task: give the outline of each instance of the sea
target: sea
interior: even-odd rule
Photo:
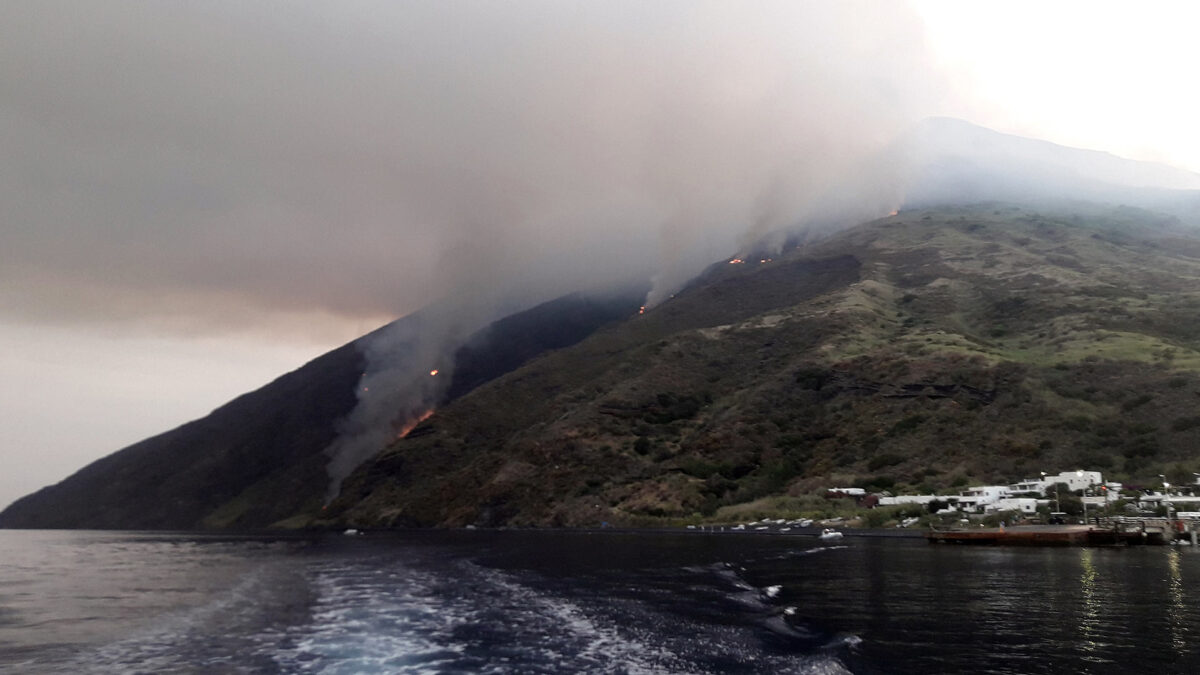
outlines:
[[[931,545],[920,539],[852,535],[827,546],[810,534],[767,535],[749,532],[442,531],[320,535],[242,535],[81,531],[0,531],[0,672],[25,673],[1063,673],[1200,673],[1200,551],[1186,547],[1016,548]]]

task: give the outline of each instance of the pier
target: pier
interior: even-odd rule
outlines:
[[[1117,518],[1098,519],[1094,524],[1064,525],[1020,525],[996,528],[969,528],[942,530],[934,529],[925,534],[929,543],[1029,546],[1097,546],[1162,545],[1174,543],[1177,539],[1189,543],[1195,543],[1199,525],[1191,521],[1161,518]]]

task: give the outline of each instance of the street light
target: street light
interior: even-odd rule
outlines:
[[[1086,488],[1083,491],[1083,497],[1081,497],[1081,501],[1083,508],[1083,520],[1085,525],[1087,522],[1087,511],[1086,492]],[[1083,475],[1083,471],[1081,469],[1076,471],[1076,474],[1078,478],[1082,479]]]
[[[1163,474],[1159,474],[1160,478],[1162,479],[1164,492],[1164,498],[1163,503],[1166,508],[1166,515],[1169,520],[1171,517],[1171,503],[1169,500],[1169,491],[1170,485]]]

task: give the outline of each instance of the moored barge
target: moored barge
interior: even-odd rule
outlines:
[[[1026,525],[996,528],[970,528],[946,530],[932,530],[925,535],[929,543],[1029,546],[1089,546],[1160,545],[1171,543],[1175,538],[1177,530],[1165,519],[1160,522],[1156,520],[1141,520],[1133,521],[1119,520],[1103,521],[1096,525]]]

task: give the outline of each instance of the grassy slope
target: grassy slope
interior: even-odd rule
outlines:
[[[1200,467],[1193,449],[1200,437],[1200,241],[1155,215],[1125,208],[1050,208],[1038,213],[1006,205],[910,212],[865,225],[820,243],[786,251],[771,262],[716,266],[679,296],[631,321],[610,328],[575,346],[543,357],[438,412],[422,435],[398,442],[353,477],[333,512],[343,522],[362,525],[655,523],[688,518],[730,519],[744,515],[810,513],[820,506],[816,493],[833,484],[928,490],[1018,478],[1085,466],[1133,482],[1166,472],[1178,481]]]

